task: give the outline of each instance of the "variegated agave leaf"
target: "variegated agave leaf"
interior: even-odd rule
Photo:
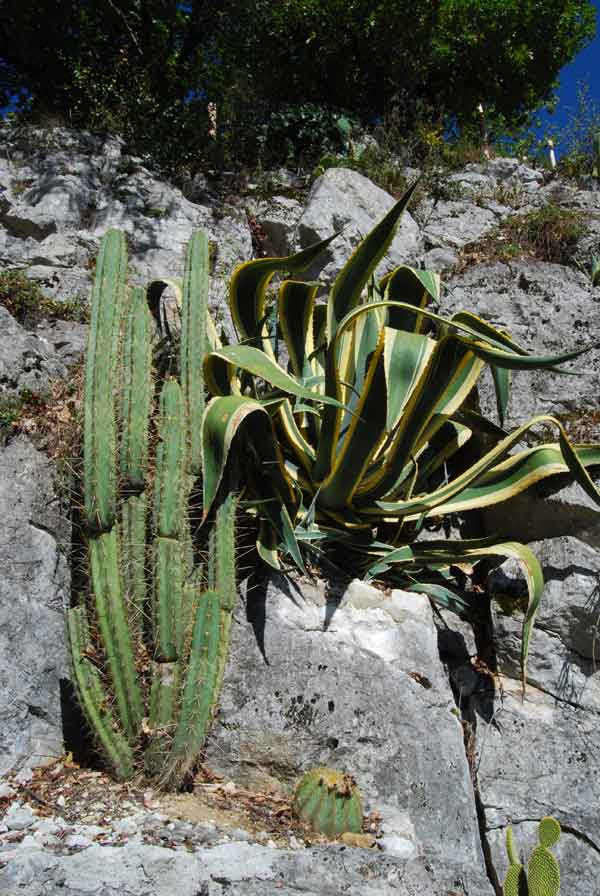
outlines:
[[[600,463],[600,445],[572,445],[559,420],[540,415],[509,434],[503,429],[512,370],[548,369],[571,373],[560,366],[590,350],[591,345],[551,356],[532,355],[506,333],[467,311],[445,318],[435,311],[441,292],[439,275],[402,265],[375,283],[374,272],[389,245],[411,194],[409,190],[356,249],[335,280],[326,304],[319,303],[317,283],[286,280],[280,284],[276,308],[280,334],[290,362],[286,370],[279,364],[266,328],[266,286],[276,271],[302,271],[329,242],[325,241],[286,259],[262,259],[244,264],[235,273],[230,292],[231,313],[245,345],[213,349],[204,361],[205,378],[216,397],[206,410],[203,423],[206,475],[205,498],[207,512],[220,476],[241,421],[246,419],[252,451],[262,464],[262,473],[247,483],[246,496],[258,509],[261,521],[258,549],[266,561],[276,564],[279,545],[298,562],[302,547],[317,554],[335,548],[369,577],[402,573],[406,586],[425,589],[433,598],[466,611],[468,604],[452,586],[452,569],[459,563],[476,563],[491,556],[513,556],[523,565],[529,586],[529,603],[523,630],[523,676],[532,626],[543,588],[541,569],[530,550],[513,542],[437,543],[414,541],[426,519],[476,509],[508,499],[550,475],[568,471],[598,504],[600,494],[586,468]],[[485,366],[490,366],[495,382],[500,425],[487,420],[469,406],[469,398]],[[557,431],[556,442],[519,448],[519,443],[541,422]],[[469,463],[459,462],[466,444],[472,445]]]

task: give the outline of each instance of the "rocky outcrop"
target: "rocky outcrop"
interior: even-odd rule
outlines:
[[[600,289],[592,286],[581,272],[560,265],[521,259],[507,263],[478,264],[451,278],[441,304],[442,313],[448,315],[460,310],[470,310],[495,326],[505,328],[515,341],[529,351],[542,355],[558,354],[571,348],[589,347],[600,340]],[[578,372],[578,376],[562,375],[554,371],[514,372],[506,424],[513,428],[537,413],[565,414],[575,418],[597,408],[600,391],[600,353],[596,349],[564,367]],[[495,417],[495,401],[491,377],[485,377],[479,390],[482,408],[487,415]]]
[[[183,248],[194,228],[205,227],[214,245],[212,307],[219,310],[227,331],[232,332],[224,310],[224,282],[236,264],[252,256],[252,241],[245,214],[232,206],[197,204],[186,199],[181,191],[158,178],[140,159],[124,155],[120,139],[95,137],[66,129],[13,131],[5,126],[2,133],[4,150],[0,165],[0,263],[4,266],[25,268],[29,276],[39,282],[48,297],[68,299],[87,294],[100,238],[109,227],[119,227],[128,234],[132,282],[143,284],[160,277],[180,278],[183,270]]]
[[[205,757],[210,767],[255,789],[293,784],[301,772],[322,764],[353,771],[365,796],[366,812],[376,811],[382,816],[383,845],[387,852],[411,861],[420,857],[451,881],[462,877],[464,891],[489,892],[483,860],[469,770],[464,751],[462,730],[440,658],[428,599],[395,590],[389,595],[355,581],[346,591],[326,590],[321,586],[275,578],[268,586],[249,587],[232,639],[231,658],[220,703],[219,718]]]
[[[89,842],[63,850],[38,835],[33,821],[23,828],[0,821],[0,885],[29,896],[60,891],[75,896],[91,890],[157,894],[177,888],[181,893],[338,893],[493,894],[505,871],[504,834],[510,822],[525,853],[533,846],[538,818],[554,813],[565,830],[557,849],[565,890],[573,896],[595,896],[600,865],[598,816],[600,677],[598,648],[600,513],[593,503],[564,477],[483,513],[479,523],[486,532],[531,543],[543,566],[547,583],[530,646],[527,696],[521,701],[519,675],[524,583],[516,564],[504,563],[488,577],[491,610],[487,625],[474,628],[446,611],[435,616],[421,596],[382,592],[355,583],[348,589],[274,578],[266,588],[247,589],[235,619],[232,652],[218,718],[207,753],[207,766],[244,786],[287,794],[298,775],[311,765],[329,764],[350,769],[365,792],[367,810],[381,813],[380,852],[342,847],[275,849],[251,837],[234,842],[194,840],[194,853],[168,851],[133,839],[122,847],[94,844],[91,831],[68,832]],[[110,226],[128,232],[133,283],[182,273],[182,248],[194,227],[207,227],[215,251],[211,302],[218,325],[233,335],[224,302],[227,275],[253,252],[246,211],[260,230],[264,252],[285,255],[340,230],[322,269],[307,272],[327,284],[366,232],[391,206],[394,199],[352,170],[333,169],[319,178],[303,203],[294,182],[279,178],[285,195],[222,204],[200,177],[185,194],[159,179],[143,160],[126,156],[122,142],[63,130],[51,131],[7,132],[0,167],[0,259],[5,266],[23,268],[53,299],[68,299],[87,293],[100,236]],[[599,341],[599,292],[583,271],[530,258],[465,260],[464,249],[513,214],[551,202],[584,212],[589,225],[577,251],[583,270],[591,253],[600,254],[597,193],[550,181],[515,160],[499,159],[450,175],[443,200],[425,201],[414,217],[405,215],[386,266],[408,263],[455,271],[440,304],[444,315],[464,308],[509,331],[519,344],[545,355]],[[69,541],[51,463],[22,435],[1,448],[0,501],[2,576],[0,583],[0,773],[41,764],[62,753],[63,696],[68,675],[62,615],[70,584],[63,546]],[[4,338],[0,355],[0,392],[12,397],[25,389],[42,395],[82,357],[86,327],[64,321],[44,321],[28,331],[0,307]],[[515,375],[506,426],[513,427],[537,412],[558,413],[570,429],[598,440],[599,351],[566,365],[581,375],[564,377],[554,371]],[[478,398],[483,411],[495,416],[492,383],[483,380]]]
[[[375,856],[368,850],[348,848],[342,845],[293,851],[277,849],[250,843],[229,843],[209,849],[200,849],[191,853],[183,849],[173,850],[134,842],[121,847],[93,845],[68,856],[64,851],[56,854],[28,837],[10,852],[8,865],[0,869],[0,884],[7,893],[17,893],[21,896],[38,896],[41,892],[66,896],[87,896],[91,892],[114,896],[125,893],[132,896],[219,896],[294,896],[300,892],[309,896],[338,896],[341,890],[375,896],[398,892],[405,896],[446,896],[450,892],[464,894],[464,889],[449,890],[447,881],[436,881],[436,870],[415,861],[404,862],[394,857]]]
[[[42,764],[64,753],[61,700],[61,690],[69,677],[64,635],[63,609],[69,593],[68,559],[70,530],[54,480],[54,471],[49,461],[24,438],[20,437],[3,449],[0,467],[0,519],[3,525],[0,540],[0,750],[0,773],[19,767]]]
[[[49,392],[53,381],[65,378],[71,366],[81,360],[84,350],[87,328],[79,323],[65,321],[45,322],[33,332],[25,329],[16,321],[4,307],[0,306],[0,325],[3,335],[3,345],[0,354],[0,396],[15,396],[25,390],[37,396],[44,396]]]
[[[0,824],[0,886],[33,896],[42,882],[49,894],[62,885],[64,892],[78,896],[90,886],[134,893],[203,892],[337,894],[340,889],[381,895],[397,889],[407,896],[445,896],[449,893],[493,895],[486,873],[469,770],[463,747],[463,732],[438,652],[436,632],[427,598],[398,591],[388,594],[355,581],[345,590],[326,589],[323,583],[298,582],[278,577],[266,584],[250,583],[235,616],[231,654],[218,719],[205,759],[208,768],[259,794],[273,792],[289,796],[300,771],[324,763],[352,772],[362,790],[366,813],[378,813],[380,830],[375,851],[337,844],[308,849],[292,838],[296,849],[276,849],[248,834],[213,832],[211,848],[196,847],[193,854],[163,850],[139,841],[147,825],[143,817],[119,824],[57,832],[67,826],[59,820],[38,827],[30,809],[13,804]],[[114,849],[112,829],[127,835],[121,849]],[[185,842],[196,840],[195,828],[186,826]],[[17,845],[14,832],[25,830],[27,834]],[[92,842],[100,836],[105,846]]]
[[[305,248],[336,233],[338,237],[329,246],[323,256],[306,275],[329,284],[349,257],[355,247],[381,219],[394,203],[391,196],[360,174],[350,169],[334,168],[328,170],[315,181],[294,232],[293,243],[297,249]],[[386,257],[376,270],[379,276],[401,264],[415,263],[422,251],[422,241],[417,224],[409,212],[405,212]]]

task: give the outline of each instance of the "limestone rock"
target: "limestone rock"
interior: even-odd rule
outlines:
[[[427,201],[424,206],[430,208],[423,218],[423,236],[426,249],[461,249],[467,244],[477,240],[497,226],[504,215],[464,199],[437,202]]]
[[[0,160],[0,260],[4,266],[22,268],[40,283],[45,293],[54,298],[71,298],[89,293],[93,264],[102,234],[110,227],[122,228],[129,236],[131,282],[140,285],[160,277],[180,278],[183,270],[183,248],[195,228],[205,227],[214,246],[214,267],[211,288],[211,307],[230,337],[233,333],[225,305],[226,283],[234,266],[252,256],[252,242],[245,215],[238,208],[195,204],[184,197],[181,191],[160,179],[138,159],[123,155],[121,142],[113,138],[104,139],[63,128],[46,131],[24,127],[14,134],[6,124],[2,130],[4,148]]]
[[[382,830],[392,852],[399,849],[404,859],[421,855],[448,880],[461,873],[476,893],[488,893],[461,727],[453,711],[454,702],[437,650],[437,638],[428,601],[421,596],[395,591],[389,595],[355,581],[344,593],[326,592],[321,587],[274,577],[265,589],[248,589],[244,609],[236,615],[229,663],[216,724],[208,746],[206,761],[211,769],[250,787],[285,786],[290,791],[303,770],[322,765],[349,771],[356,779],[366,803],[365,812],[376,810],[382,815]]]
[[[2,450],[0,469],[0,517],[3,527],[0,543],[0,704],[0,773],[24,765],[40,765],[64,752],[61,707],[61,681],[69,676],[64,637],[63,607],[68,595],[69,575],[65,552],[70,531],[61,515],[60,503],[56,494],[51,464],[23,437],[19,437]]]
[[[233,842],[191,853],[131,842],[122,847],[93,845],[72,855],[64,855],[29,842],[14,845],[7,864],[0,863],[0,888],[3,892],[29,896],[58,892],[68,896],[88,896],[92,892],[111,894],[126,893],[130,896],[215,896],[295,896],[300,892],[309,896],[337,896],[341,891],[376,896],[397,892],[405,896],[448,896],[449,892],[486,894],[493,891],[483,888],[467,889],[468,868],[449,882],[433,864],[373,854],[373,850],[353,848],[344,845],[309,849],[287,850],[241,842]]]
[[[334,168],[328,170],[315,181],[298,224],[295,237],[295,249],[304,248],[337,232],[338,236],[311,270],[302,275],[308,279],[318,277],[325,283],[329,284],[347,260],[356,246],[381,219],[394,203],[393,198],[362,175],[350,169]],[[401,264],[414,264],[422,251],[422,244],[418,225],[409,212],[405,210],[387,255],[377,269],[378,277]]]
[[[561,891],[576,896],[593,896],[597,893],[600,870],[600,820],[597,809],[600,798],[600,771],[597,746],[598,715],[556,698],[531,686],[522,702],[520,685],[510,679],[503,678],[494,697],[489,695],[478,706],[476,761],[478,765],[479,788],[493,863],[501,881],[507,864],[504,844],[505,828],[512,821],[519,846],[529,853],[533,845],[536,824],[544,815],[554,815],[563,826],[563,835],[553,850],[561,865]]]
[[[278,257],[293,253],[293,236],[299,220],[303,212],[303,206],[297,200],[283,196],[274,196],[270,199],[251,203],[248,209],[253,216],[265,235],[264,249],[267,255]]]
[[[445,317],[459,310],[472,311],[493,325],[506,329],[515,341],[527,349],[541,355],[556,354],[600,341],[599,295],[579,272],[559,265],[525,260],[516,260],[510,263],[479,264],[450,279],[440,308]],[[578,376],[564,376],[551,371],[515,372],[507,415],[507,425],[513,428],[537,413],[559,413],[575,417],[596,409],[600,390],[600,352],[596,349],[564,367],[579,371]],[[484,413],[495,418],[495,400],[491,377],[481,377],[480,398]]]

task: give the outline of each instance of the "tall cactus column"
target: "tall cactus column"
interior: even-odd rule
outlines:
[[[211,324],[208,317],[208,243],[205,233],[194,234],[187,249],[183,294],[179,374],[154,385],[152,357],[153,324],[144,289],[125,289],[126,255],[123,234],[112,230],[105,236],[97,263],[86,364],[84,442],[84,514],[90,568],[90,593],[67,616],[73,671],[79,699],[104,756],[119,778],[126,778],[141,770],[165,786],[177,786],[198,760],[214,716],[227,658],[232,611],[235,601],[235,494],[224,487],[215,517],[201,525],[201,428],[205,404],[203,364]],[[151,417],[155,390],[160,389],[157,418]]]
[[[91,319],[85,377],[84,404],[84,516],[88,539],[91,587],[101,645],[105,653],[111,691],[115,698],[119,724],[110,710],[111,701],[100,676],[87,657],[92,647],[85,605],[69,612],[68,627],[72,650],[75,682],[83,708],[119,777],[128,777],[133,772],[133,755],[130,745],[136,737],[143,714],[143,702],[135,664],[128,608],[124,599],[119,550],[117,507],[117,394],[120,384],[118,363],[122,316],[125,298],[126,253],[124,237],[119,231],[110,231],[104,239],[98,260],[91,304]]]
[[[132,633],[137,647],[142,643],[147,596],[146,567],[146,527],[149,454],[149,424],[153,395],[151,339],[151,318],[143,288],[132,289],[130,308],[126,319],[122,358],[121,397],[121,438],[119,458],[122,496],[121,507],[121,548],[123,577]]]

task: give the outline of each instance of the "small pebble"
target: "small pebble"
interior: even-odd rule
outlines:
[[[87,848],[92,845],[92,841],[88,838],[80,834],[73,833],[67,836],[64,841],[65,845],[69,848],[83,849]]]
[[[11,798],[15,795],[15,791],[8,783],[4,782],[0,782],[0,799],[4,799]]]
[[[35,822],[34,828],[36,833],[42,835],[46,835],[53,834],[60,830],[60,827],[54,821],[47,819],[40,819]]]
[[[304,843],[300,841],[294,836],[293,835],[290,839],[289,844],[290,848],[295,849],[299,849],[304,847]]]
[[[5,816],[4,820],[7,826],[10,831],[17,831],[24,830],[31,826],[37,818],[28,806],[22,806],[18,803],[14,803],[9,809]]]
[[[277,845],[273,839],[269,839],[267,842],[267,847],[274,848],[278,847],[277,846]]]
[[[232,794],[236,793],[237,789],[236,785],[233,781],[229,781],[223,788],[223,791],[228,794]]]
[[[136,832],[138,826],[135,821],[128,817],[113,821],[112,826],[114,830],[123,834],[132,834]]]
[[[59,795],[57,799],[56,800],[56,804],[61,807],[64,807],[66,804],[66,799],[63,795]]]

